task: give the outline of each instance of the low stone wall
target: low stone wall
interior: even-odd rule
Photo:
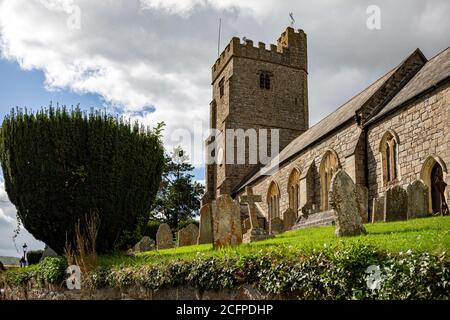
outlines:
[[[1,293],[0,300],[288,300],[297,299],[297,295],[293,293],[278,295],[264,293],[250,285],[243,285],[234,289],[210,290],[202,290],[192,287],[186,286],[153,290],[135,286],[128,288],[121,289],[117,288],[100,289],[91,291],[85,290],[69,290],[56,287],[51,285],[44,288],[33,287],[30,285],[27,287],[5,288]]]

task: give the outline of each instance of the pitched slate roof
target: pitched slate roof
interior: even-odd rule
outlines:
[[[277,158],[272,161],[271,164],[257,171],[248,179],[244,179],[241,184],[240,183],[234,191],[235,192],[239,191],[243,187],[253,182],[266,172],[270,172],[271,168],[275,168],[277,164],[281,164],[296,154],[300,152],[316,142],[320,139],[348,121],[354,118],[356,111],[360,110],[371,97],[401,68],[405,61],[415,54],[419,54],[426,60],[422,53],[417,49],[397,66],[376,81],[364,90],[333,112],[295,139],[282,150]]]
[[[393,110],[403,105],[404,103],[436,85],[442,81],[450,77],[450,47],[449,47],[428,61],[421,69],[396,95],[381,111],[368,122],[368,124],[382,117]]]

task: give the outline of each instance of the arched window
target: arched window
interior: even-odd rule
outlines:
[[[388,185],[390,183],[394,181],[398,178],[397,160],[398,148],[398,141],[395,135],[392,131],[387,131],[383,136],[380,143],[380,150],[382,161],[382,165],[383,179],[384,185]]]
[[[294,168],[291,173],[289,177],[288,184],[289,206],[289,208],[293,210],[296,214],[298,213],[299,205],[299,187],[300,173],[298,169]]]
[[[328,150],[324,155],[321,162],[320,167],[320,173],[321,195],[321,210],[324,211],[329,210],[329,194],[331,183],[332,178],[339,168],[339,160],[337,154],[332,150]]]
[[[260,75],[260,87],[261,89],[265,89],[270,90],[271,82],[270,76],[269,72],[261,72]]]
[[[271,182],[270,186],[269,187],[267,197],[268,211],[269,221],[274,218],[276,217],[280,217],[279,203],[279,199],[280,195],[278,186],[275,182]]]

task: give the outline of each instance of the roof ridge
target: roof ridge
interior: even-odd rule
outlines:
[[[448,50],[450,49],[450,46],[446,48],[439,52],[429,59],[428,59],[427,63],[432,61],[433,60],[437,58],[442,54]]]
[[[308,127],[307,131],[311,129],[319,124],[331,116],[337,111],[344,107],[349,103],[358,97],[380,81],[381,80],[389,74],[395,71],[407,60],[414,54],[418,51],[419,51],[426,60],[429,61],[423,54],[419,48],[417,48],[412,52],[397,65],[373,81],[367,86],[345,102],[338,107],[332,111],[319,121],[309,128]],[[283,150],[287,148],[287,146],[286,146]]]
[[[367,102],[392,76],[405,62],[416,54],[419,54],[424,63],[422,67],[427,64],[429,60],[424,55],[420,49],[417,48],[409,54],[396,65],[387,72],[375,80],[369,85],[333,111],[309,128],[303,133],[298,136],[285,147],[278,154],[279,165],[287,161],[293,156],[313,143],[333,131],[336,127],[315,137],[313,142],[309,142],[298,150],[294,151],[295,147],[302,138],[306,137],[309,132],[314,136],[316,132],[315,128],[319,127],[328,121],[334,122],[332,117],[338,113],[347,106],[351,106],[352,101],[358,98],[362,99],[358,104],[359,108]],[[243,178],[235,190],[237,192],[244,186],[251,182],[256,178],[257,178],[261,171],[261,169],[256,171],[252,176]],[[269,164],[262,167],[264,168],[273,167],[272,161],[276,159],[272,159]],[[346,117],[348,112],[344,111],[342,115]],[[351,118],[347,118],[341,125],[349,120]],[[370,94],[371,89],[376,90]],[[367,98],[364,94],[369,95]]]

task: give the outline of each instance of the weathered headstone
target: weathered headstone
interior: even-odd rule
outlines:
[[[247,185],[246,189],[246,195],[240,196],[240,203],[244,205],[246,204],[248,208],[250,224],[250,228],[244,233],[243,238],[243,242],[246,243],[267,239],[269,237],[266,231],[262,228],[260,228],[257,217],[256,203],[262,202],[262,197],[259,195],[254,195],[251,187]]]
[[[417,180],[408,185],[407,189],[408,201],[408,206],[407,215],[408,219],[411,219],[428,216],[427,215],[429,208],[429,197],[428,192],[429,194],[428,188],[422,181]]]
[[[372,223],[377,222],[384,221],[384,196],[380,196],[379,198],[375,198],[373,199],[372,210],[372,215],[371,219]]]
[[[284,224],[282,219],[278,217],[277,217],[270,219],[269,229],[269,233],[273,235],[283,233],[284,231]]]
[[[164,223],[159,226],[156,236],[157,247],[160,251],[160,249],[164,249],[173,248],[174,246],[173,235],[171,229],[169,225],[165,223]]]
[[[345,236],[354,236],[367,233],[366,232],[361,219],[357,193],[355,184],[349,175],[343,170],[339,170],[332,178],[329,196],[331,206],[334,210],[336,225],[336,234],[338,237]]]
[[[295,225],[297,217],[296,216],[296,212],[290,208],[288,208],[283,214],[283,218],[284,228],[283,226],[284,231],[288,231],[291,230],[294,225]]]
[[[212,229],[212,210],[214,205],[215,207],[215,201],[210,203],[209,203],[201,207],[200,211],[200,215],[199,234],[197,242],[199,244],[209,244],[213,242]]]
[[[362,223],[367,223],[368,221],[368,201],[369,203],[368,196],[368,188],[362,185],[357,184],[356,186],[355,184],[359,211],[362,221]]]
[[[390,188],[385,192],[384,205],[384,221],[388,222],[389,221],[398,221],[407,219],[408,199],[407,193],[402,187],[398,186],[393,186],[395,187]]]
[[[144,236],[134,247],[134,252],[143,252],[150,251],[155,249],[155,241],[149,237],[148,236]]]
[[[235,246],[242,243],[242,233],[240,217],[240,206],[227,194],[222,194],[216,200],[216,210],[213,210],[213,240],[214,248],[220,248],[228,246]]]
[[[195,245],[197,242],[199,231],[198,227],[197,226],[193,224],[189,224],[188,226],[178,231],[178,247],[185,246]]]

